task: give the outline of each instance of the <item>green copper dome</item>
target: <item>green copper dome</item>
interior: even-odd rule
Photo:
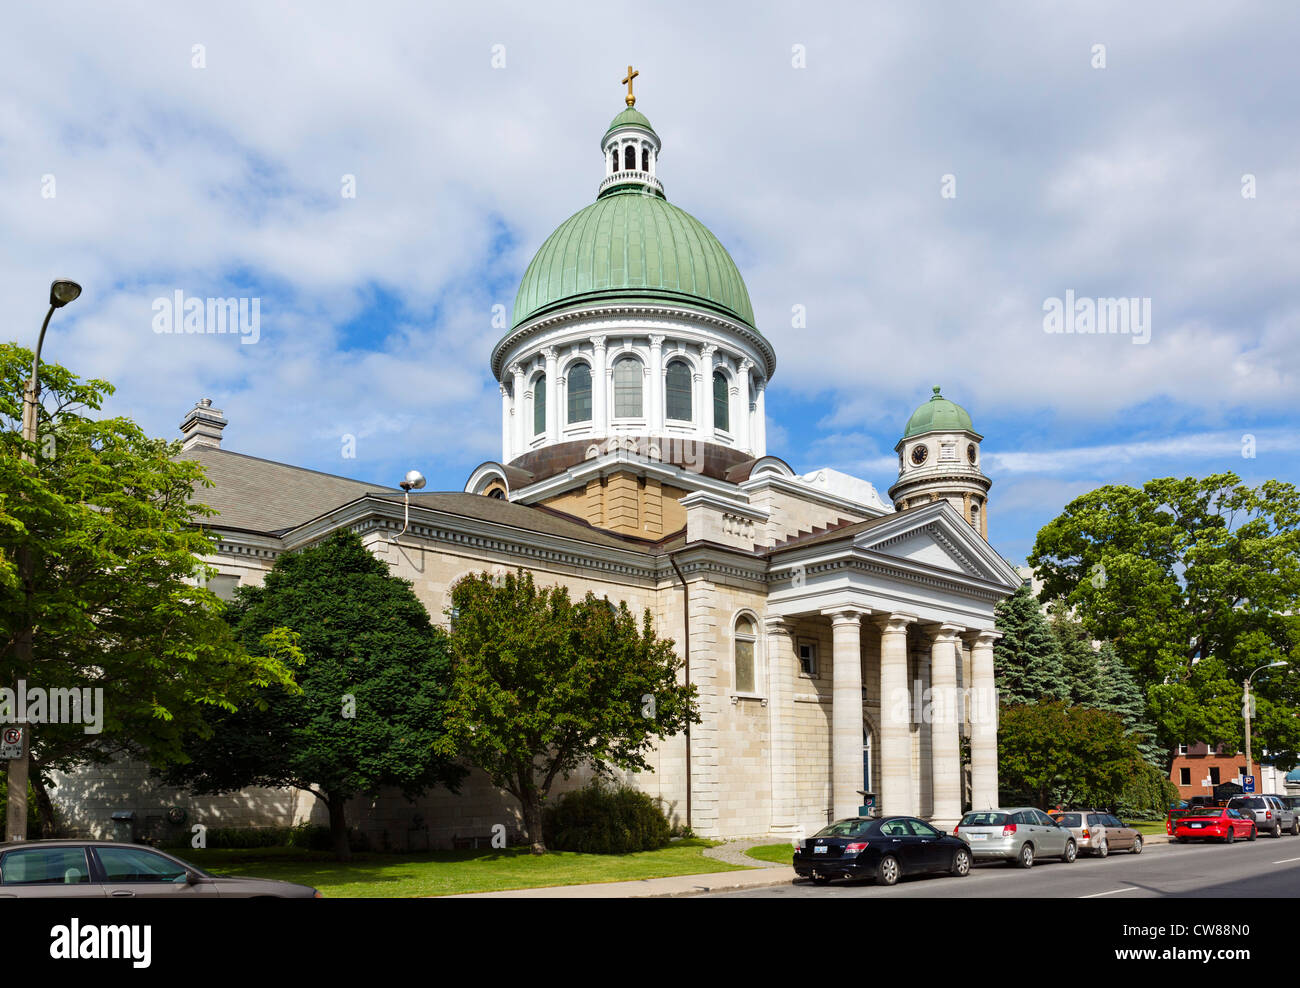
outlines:
[[[605,141],[613,131],[625,127],[636,127],[647,131],[658,138],[647,117],[633,107],[628,107],[614,117],[601,142],[602,149]]]
[[[941,396],[939,386],[934,386],[932,396],[929,401],[919,407],[909,419],[904,434],[904,439],[932,431],[975,431],[969,414],[959,405]]]
[[[754,328],[754,317],[748,291],[732,258],[713,234],[694,217],[644,188],[614,187],[564,222],[543,244],[525,271],[514,305],[512,328],[537,315],[578,305],[615,300],[636,300],[680,305],[720,313]],[[635,111],[628,109],[617,120]]]

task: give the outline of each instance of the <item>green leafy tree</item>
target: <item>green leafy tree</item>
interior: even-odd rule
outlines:
[[[1003,707],[998,728],[1000,790],[1005,801],[1014,802],[1025,800],[1044,808],[1054,804],[1110,806],[1117,803],[1126,786],[1141,775],[1145,768],[1136,744],[1117,715],[1093,708],[1049,702]]]
[[[246,707],[214,719],[211,734],[187,746],[188,761],[164,772],[167,781],[201,793],[231,792],[250,786],[294,787],[319,797],[328,807],[333,848],[339,860],[351,859],[344,805],[357,795],[376,796],[385,788],[399,788],[409,800],[440,784],[456,790],[466,771],[454,762],[454,750],[442,746],[452,666],[445,633],[437,628],[407,581],[390,575],[387,565],[369,552],[356,533],[343,531],[312,547],[280,557],[260,587],[240,588],[230,616],[240,640],[254,643],[274,627],[289,626],[298,634],[304,661],[297,675],[299,690],[267,689],[258,707]]]
[[[508,575],[498,580],[485,573],[462,578],[452,589],[452,649],[456,663],[451,721],[443,745],[445,751],[459,750],[519,801],[534,854],[546,853],[542,809],[554,783],[586,765],[605,776],[613,769],[653,770],[646,757],[657,738],[675,735],[700,720],[696,707],[696,687],[677,683],[682,664],[673,651],[673,641],[657,638],[647,609],[640,627],[624,601],[616,606],[591,594],[575,604],[564,587],[538,588],[530,575]]]
[[[1059,643],[1027,583],[1021,585],[1016,592],[998,603],[995,611],[997,628],[1003,635],[994,645],[995,678],[1001,702],[1011,704],[1035,703],[1045,699],[1068,700],[1070,688]]]
[[[126,417],[93,417],[113,388],[103,380],[82,380],[58,364],[42,364],[37,444],[25,443],[21,433],[22,401],[33,354],[12,343],[0,345],[0,644],[0,687],[13,690],[20,680],[29,689],[102,690],[101,723],[35,723],[31,733],[31,780],[47,837],[54,824],[48,813],[48,773],[127,754],[161,764],[180,756],[184,737],[204,728],[205,717],[252,699],[257,689],[273,683],[292,688],[291,668],[298,656],[290,633],[273,627],[245,648],[222,619],[223,603],[193,579],[213,545],[198,523],[210,512],[192,502],[195,488],[205,483],[197,463],[175,459],[180,444],[150,438]],[[31,578],[22,580],[17,561],[23,551],[31,553]],[[19,645],[31,635],[31,661],[24,659]],[[0,710],[5,719],[15,719],[17,710]]]
[[[1241,684],[1254,668],[1287,659],[1293,667],[1284,674],[1257,677],[1257,713],[1253,725],[1259,744],[1280,760],[1294,761],[1300,748],[1300,720],[1293,715],[1300,702],[1300,677],[1294,667],[1300,656],[1300,494],[1293,485],[1271,480],[1251,488],[1230,472],[1202,478],[1157,478],[1139,488],[1115,485],[1099,488],[1072,501],[1059,516],[1041,530],[1028,560],[1044,581],[1043,600],[1063,597],[1094,638],[1112,642],[1121,662],[1137,677],[1163,749],[1191,740],[1239,745],[1242,733]]]

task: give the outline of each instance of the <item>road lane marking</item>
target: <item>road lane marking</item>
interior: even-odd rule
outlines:
[[[1120,893],[1134,891],[1138,890],[1136,886],[1130,887],[1112,890],[1105,892],[1082,896],[1079,898],[1086,898],[1097,897]]]
[[[1273,862],[1273,864],[1291,863],[1300,861],[1300,857],[1288,859]]]

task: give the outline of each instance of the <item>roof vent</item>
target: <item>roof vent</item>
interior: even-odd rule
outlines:
[[[211,399],[205,398],[198,402],[181,423],[180,428],[184,440],[182,450],[188,450],[197,446],[221,448],[221,439],[224,428],[228,423],[221,410],[213,408]]]

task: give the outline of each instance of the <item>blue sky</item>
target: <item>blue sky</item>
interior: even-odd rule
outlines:
[[[1300,435],[1295,408],[1300,347],[1300,195],[1299,10],[1280,3],[1098,3],[655,4],[652,17],[604,4],[313,4],[309,18],[287,6],[234,2],[209,10],[126,3],[109,10],[57,3],[8,11],[0,48],[0,284],[8,306],[7,337],[32,344],[51,277],[76,277],[86,291],[52,326],[46,358],[118,385],[110,408],[167,437],[198,398],[210,397],[229,417],[226,448],[385,483],[419,467],[435,489],[459,489],[475,464],[500,456],[500,398],[488,367],[493,305],[511,309],[518,277],[549,231],[593,199],[602,171],[598,139],[622,103],[624,66],[636,64],[638,102],[665,142],[659,170],[670,200],[705,221],[734,255],[779,362],[768,398],[769,448],[802,471],[833,465],[887,488],[896,475],[893,447],[910,412],[939,383],[984,433],[991,541],[1015,561],[1069,498],[1101,484],[1233,470],[1248,480],[1300,480]],[[262,334],[254,346],[230,336],[160,336],[150,329],[153,300],[185,295],[260,297]],[[1151,298],[1151,339],[1044,333],[1043,304],[1071,290],[1078,296]],[[807,311],[806,329],[792,326],[793,306]]]

